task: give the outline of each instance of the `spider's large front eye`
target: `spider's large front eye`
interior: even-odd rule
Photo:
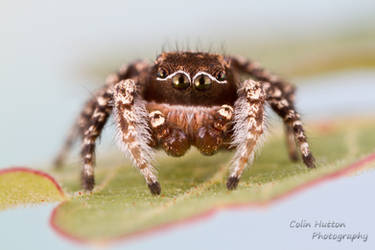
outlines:
[[[185,89],[190,86],[190,82],[188,78],[185,74],[179,73],[172,77],[172,83],[175,88],[180,89]]]
[[[205,90],[211,87],[212,81],[208,76],[204,75],[199,75],[194,81],[194,85],[196,89],[201,90]]]
[[[162,68],[160,68],[157,73],[157,77],[161,78],[165,78],[167,75],[168,74],[166,70]]]

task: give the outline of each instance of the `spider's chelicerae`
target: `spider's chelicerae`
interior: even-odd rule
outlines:
[[[104,87],[98,90],[86,104],[56,160],[56,164],[60,166],[77,135],[81,136],[83,141],[81,150],[82,164],[82,184],[84,189],[92,190],[94,186],[94,165],[95,143],[110,115],[114,115],[118,131],[120,148],[127,153],[144,177],[152,194],[160,194],[161,188],[152,165],[153,148],[161,148],[170,156],[182,156],[191,146],[195,146],[202,154],[211,155],[222,149],[235,149],[227,185],[228,190],[235,189],[246,166],[254,157],[254,151],[264,131],[264,106],[266,102],[284,120],[290,158],[295,161],[299,158],[297,152],[299,148],[304,163],[310,168],[314,167],[314,160],[299,115],[295,109],[293,85],[268,72],[257,63],[240,57],[198,52],[165,52],[158,56],[153,65],[141,60],[122,67],[117,74],[110,75]],[[252,78],[241,82],[240,75],[248,74]]]

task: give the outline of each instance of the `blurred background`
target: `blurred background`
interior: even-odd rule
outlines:
[[[121,64],[140,58],[146,58],[152,61],[161,50],[196,49],[220,53],[239,54],[258,61],[271,70],[291,80],[298,85],[297,104],[305,120],[332,119],[341,116],[373,116],[375,112],[375,0],[352,1],[348,0],[282,1],[271,0],[259,1],[171,1],[84,1],[45,1],[40,0],[26,1],[1,0],[0,8],[0,168],[18,165],[34,166],[39,168],[48,164],[57,150],[84,101],[89,97],[93,90],[102,84],[107,74],[117,70]],[[175,239],[181,239],[187,235],[204,241],[203,233],[213,232],[208,238],[212,241],[220,240],[214,234],[237,241],[240,234],[218,232],[220,225],[231,222],[230,217],[242,222],[246,215],[252,221],[254,216],[245,214],[225,214],[201,227],[188,228]],[[102,152],[113,148],[113,131],[107,129],[98,151]],[[154,239],[139,247],[161,246],[170,240],[169,236],[159,239]],[[23,227],[32,216],[20,220],[18,227]],[[50,246],[59,241],[49,232]],[[33,226],[39,217],[34,217]],[[268,237],[260,239],[269,242]]]
[[[374,82],[375,50],[375,2],[371,0],[365,1],[270,1],[120,1],[18,1],[2,0],[0,4],[0,120],[0,167],[47,162],[58,149],[70,125],[84,101],[96,87],[103,83],[106,75],[118,69],[120,65],[138,58],[152,59],[163,50],[186,49],[198,49],[220,53],[239,54],[259,61],[265,66],[299,84],[307,82],[319,83],[338,82],[337,78],[329,75],[333,72],[356,72],[350,75],[350,91],[341,94],[351,96],[357,90],[354,86],[362,82],[354,80],[363,77],[363,82]],[[300,108],[307,116],[319,113],[314,104],[314,95],[307,95],[313,97]],[[369,111],[370,93],[375,88],[367,84],[363,92],[369,99],[357,104]],[[323,92],[319,92],[321,99],[329,99]],[[328,79],[315,78],[328,75]]]

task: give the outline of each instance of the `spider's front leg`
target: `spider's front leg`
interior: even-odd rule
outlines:
[[[63,145],[54,160],[54,164],[56,168],[61,168],[65,160],[75,141],[82,137],[83,139],[86,128],[91,125],[90,124],[95,109],[98,105],[98,98],[102,98],[104,94],[104,100],[110,96],[105,96],[112,86],[121,80],[122,80],[138,76],[144,72],[148,70],[149,64],[145,61],[135,61],[135,62],[128,64],[123,65],[117,73],[110,74],[106,79],[106,83],[104,87],[95,92],[92,98],[91,98],[86,102],[82,111],[70,130],[68,136],[67,136]]]
[[[267,101],[275,112],[284,120],[285,129],[287,137],[287,142],[289,153],[291,160],[296,161],[298,158],[296,143],[298,144],[302,157],[303,161],[308,168],[315,168],[315,160],[310,150],[310,146],[307,140],[303,126],[298,113],[295,108],[294,102],[295,94],[295,87],[290,83],[271,73],[262,67],[256,62],[240,57],[231,57],[230,59],[233,67],[237,69],[241,72],[247,73],[256,79],[263,82],[263,85],[267,95]]]
[[[238,91],[239,97],[234,106],[234,132],[232,145],[236,147],[236,152],[232,161],[232,168],[227,183],[227,188],[231,190],[236,188],[240,178],[247,164],[253,162],[256,147],[263,133],[264,119],[264,105],[266,96],[261,84],[251,80],[246,80],[242,85],[243,87]]]
[[[114,114],[117,125],[119,137],[119,143],[121,148],[124,152],[129,154],[135,165],[143,175],[152,194],[161,194],[161,188],[156,176],[155,171],[151,163],[153,151],[149,145],[151,139],[151,135],[148,126],[148,114],[146,109],[145,102],[139,95],[137,91],[135,81],[128,79],[115,84],[113,88],[114,110]]]

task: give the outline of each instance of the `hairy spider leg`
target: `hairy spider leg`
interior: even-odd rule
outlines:
[[[85,104],[84,107],[79,116],[74,123],[68,134],[62,147],[58,153],[54,160],[54,164],[55,168],[60,168],[62,167],[67,156],[74,144],[79,138],[83,138],[84,131],[90,121],[91,116],[94,112],[96,105],[96,100],[104,88],[94,94],[94,97],[90,98]]]
[[[286,143],[288,151],[289,157],[293,162],[297,162],[299,159],[295,137],[294,139],[293,127],[289,125],[284,125],[285,132],[286,136]]]
[[[283,119],[286,129],[289,155],[292,160],[295,160],[297,153],[295,147],[295,143],[291,142],[290,138],[293,137],[298,146],[301,153],[303,161],[307,167],[311,168],[315,167],[315,161],[310,149],[300,117],[294,106],[294,97],[295,87],[288,82],[269,72],[263,68],[257,63],[241,57],[231,57],[230,59],[233,66],[242,72],[246,73],[253,77],[257,80],[262,81],[267,95],[267,101],[271,106],[272,109]]]
[[[270,105],[275,112],[281,117],[286,125],[287,125],[288,131],[292,131],[295,139],[302,155],[303,161],[307,167],[311,168],[315,168],[315,161],[313,156],[310,150],[310,146],[307,140],[303,126],[299,115],[294,107],[294,105],[288,101],[285,97],[276,95],[273,93],[280,91],[274,86],[267,84],[269,83],[264,83],[264,85],[267,90],[268,96],[267,100]],[[287,135],[288,137],[291,135]]]
[[[111,101],[112,97],[112,92],[111,88],[107,88],[96,98],[94,106],[94,111],[91,116],[83,130],[83,140],[81,150],[81,157],[83,161],[81,176],[82,183],[82,187],[86,190],[91,191],[94,187],[95,183],[94,176],[95,154],[95,142],[98,137],[101,133],[103,128],[109,117],[111,113],[112,109]]]
[[[149,144],[152,138],[148,126],[148,113],[146,109],[146,102],[137,94],[136,84],[134,80],[129,79],[120,81],[113,87],[114,113],[115,119],[117,123],[118,137],[119,145],[122,151],[128,154],[144,177],[149,188],[152,194],[161,194],[161,188],[156,176],[154,167],[150,164],[153,156],[153,151]]]
[[[252,163],[257,145],[258,145],[263,132],[264,120],[264,106],[266,95],[262,87],[261,83],[251,80],[247,80],[242,83],[243,87],[238,90],[239,97],[234,106],[234,132],[232,145],[237,148],[231,164],[231,171],[227,183],[227,188],[230,190],[235,189],[244,170],[247,165]]]
[[[63,164],[69,152],[74,144],[79,138],[83,138],[84,133],[85,129],[88,125],[96,107],[97,102],[96,101],[99,96],[110,87],[121,80],[126,79],[140,75],[144,71],[150,66],[146,61],[139,60],[129,64],[125,64],[121,66],[118,72],[108,75],[106,79],[106,84],[100,89],[94,93],[93,97],[86,102],[82,111],[74,123],[72,127],[68,133],[62,147],[58,153],[54,160],[54,166],[59,169]]]

